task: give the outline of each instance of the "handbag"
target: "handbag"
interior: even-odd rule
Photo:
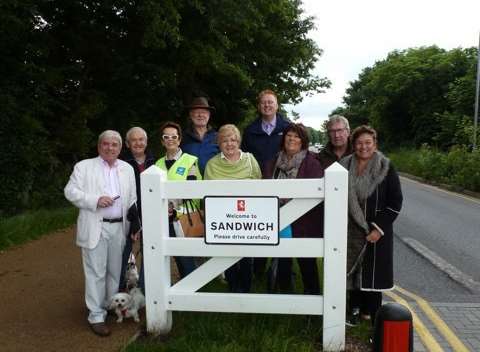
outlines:
[[[203,237],[205,233],[204,224],[204,214],[195,202],[191,200],[184,200],[183,203],[184,214],[180,216],[178,221],[183,233],[185,237]]]

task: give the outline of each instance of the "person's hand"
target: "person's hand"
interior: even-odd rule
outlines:
[[[137,241],[141,238],[141,231],[138,231],[138,232],[131,234],[131,237],[132,241],[136,242]]]
[[[102,196],[98,199],[97,206],[99,208],[105,208],[113,205],[114,201],[111,197],[106,196]]]
[[[381,234],[377,229],[373,229],[366,238],[366,241],[371,243],[375,243],[376,242],[381,238]]]

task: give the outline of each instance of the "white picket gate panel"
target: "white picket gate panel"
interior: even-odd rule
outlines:
[[[147,332],[155,334],[167,334],[172,328],[172,311],[186,311],[323,315],[323,347],[325,351],[344,351],[345,343],[347,217],[348,172],[335,162],[325,172],[325,177],[321,179],[275,180],[223,180],[179,182],[167,180],[166,173],[154,165],[141,174],[144,270],[145,276]],[[168,238],[168,199],[197,199],[205,196],[275,196],[293,199],[280,209],[280,229],[284,228],[321,202],[325,202],[324,238],[303,238],[281,239],[279,246],[253,245],[223,245],[206,244],[202,238]],[[195,292],[243,257],[324,257],[324,283],[323,295],[247,294],[202,292]],[[189,275],[171,286],[170,260],[172,256],[212,257]]]

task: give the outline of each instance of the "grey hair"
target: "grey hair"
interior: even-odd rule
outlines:
[[[128,146],[129,139],[132,133],[136,132],[137,131],[141,132],[144,136],[147,141],[148,139],[148,137],[146,132],[143,128],[135,126],[135,127],[130,128],[127,132],[125,137],[125,141]]]
[[[120,144],[121,147],[122,143],[122,138],[119,132],[112,130],[106,130],[100,134],[98,138],[98,144],[100,144],[104,138],[114,138],[118,140]]]
[[[222,138],[233,134],[236,138],[239,143],[241,143],[241,135],[239,130],[235,125],[231,124],[225,124],[219,128],[217,135],[217,143],[220,144],[221,137]]]
[[[332,124],[340,122],[342,122],[347,130],[350,132],[350,128],[348,119],[341,115],[339,115],[335,114],[335,115],[330,116],[328,121],[326,125],[327,129],[328,130]]]

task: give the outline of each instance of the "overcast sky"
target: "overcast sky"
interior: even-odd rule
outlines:
[[[361,1],[349,0],[303,0],[303,7],[307,15],[315,17],[316,30],[309,35],[324,52],[318,61],[314,74],[331,79],[332,85],[326,93],[307,98],[297,106],[285,105],[287,111],[293,110],[299,113],[301,117],[299,121],[318,130],[323,120],[327,118],[331,111],[342,104],[342,98],[351,81],[356,80],[363,68],[371,66],[377,61],[384,59],[388,53],[396,49],[402,50],[413,47],[436,45],[444,49],[478,47],[480,27],[480,0],[365,0]]]

